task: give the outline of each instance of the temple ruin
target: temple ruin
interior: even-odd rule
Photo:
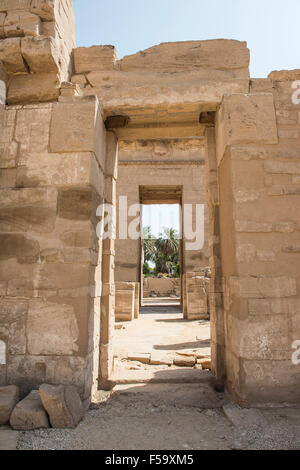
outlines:
[[[300,403],[300,367],[292,359],[300,339],[300,99],[294,99],[300,84],[300,70],[271,72],[268,78],[251,79],[249,73],[250,54],[245,42],[222,39],[161,44],[119,60],[112,45],[75,48],[75,20],[72,0],[2,0],[0,7],[0,350],[0,385],[18,385],[24,396],[44,383],[76,385],[86,408],[95,389],[112,387],[116,288],[128,308],[128,315],[138,315],[140,276],[140,239],[119,238],[117,219],[119,196],[128,196],[128,205],[158,201],[176,201],[180,204],[199,204],[204,206],[205,235],[202,249],[186,249],[187,240],[183,237],[182,284],[184,314],[186,319],[197,317],[203,285],[199,275],[209,264],[211,273],[208,291],[211,321],[212,373],[217,387],[225,387],[241,406]],[[99,206],[105,203],[113,205],[117,237],[99,238]]]

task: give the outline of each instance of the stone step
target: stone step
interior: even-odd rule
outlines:
[[[209,371],[190,368],[169,368],[164,370],[116,370],[110,380],[114,385],[129,384],[155,383],[176,384],[201,383],[211,383],[213,380],[213,374]]]

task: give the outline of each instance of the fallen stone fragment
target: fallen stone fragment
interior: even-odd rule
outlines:
[[[211,370],[211,360],[209,359],[198,359],[197,361],[197,365],[201,365],[202,369],[205,370]]]
[[[127,359],[131,361],[137,361],[146,364],[150,364],[150,354],[144,353],[135,353],[127,356]]]
[[[151,355],[150,360],[150,364],[153,365],[163,365],[172,366],[173,364],[173,357],[159,352],[152,352]]]
[[[235,404],[228,404],[223,407],[223,411],[225,415],[229,420],[235,427],[241,427],[245,428],[252,427],[265,427],[269,424],[263,415],[260,410],[251,408],[252,409],[243,409],[239,406]]]
[[[196,362],[196,360],[194,356],[184,356],[177,354],[176,354],[174,358],[174,365],[181,367],[194,367]]]
[[[0,387],[0,426],[9,422],[10,416],[15,406],[19,400],[19,390],[17,386],[3,386],[5,387]]]
[[[53,428],[75,428],[84,416],[84,409],[79,394],[74,386],[65,386],[61,385],[55,386],[46,384],[42,384],[39,389],[40,395],[43,405],[49,416],[50,422]]]
[[[10,419],[10,424],[14,430],[31,430],[35,429],[48,428],[50,427],[48,417],[46,412],[43,406],[40,396],[39,391],[34,390],[25,398],[17,404],[12,413]]]

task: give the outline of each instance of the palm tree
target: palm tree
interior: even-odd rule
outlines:
[[[143,228],[142,240],[143,238],[143,246],[144,260],[145,262],[150,261],[154,261],[156,250],[156,241],[155,237],[151,234],[151,226],[147,226]]]
[[[176,264],[178,263],[179,241],[179,236],[177,231],[173,228],[169,228],[163,227],[163,233],[161,233],[155,243],[157,251],[158,256],[157,256],[159,264],[162,270],[161,272],[170,272],[171,267],[170,263]]]

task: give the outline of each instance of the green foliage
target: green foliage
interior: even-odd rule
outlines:
[[[143,271],[145,276],[154,275],[162,277],[164,276],[175,277],[180,277],[179,250],[180,245],[178,232],[174,229],[170,228],[163,228],[163,232],[159,234],[159,238],[155,238],[151,233],[150,226],[143,228],[144,265]],[[155,268],[151,269],[148,263],[150,261],[155,264]]]
[[[143,273],[144,277],[152,277],[154,275],[153,270],[149,265],[148,262],[145,262],[143,265]]]

